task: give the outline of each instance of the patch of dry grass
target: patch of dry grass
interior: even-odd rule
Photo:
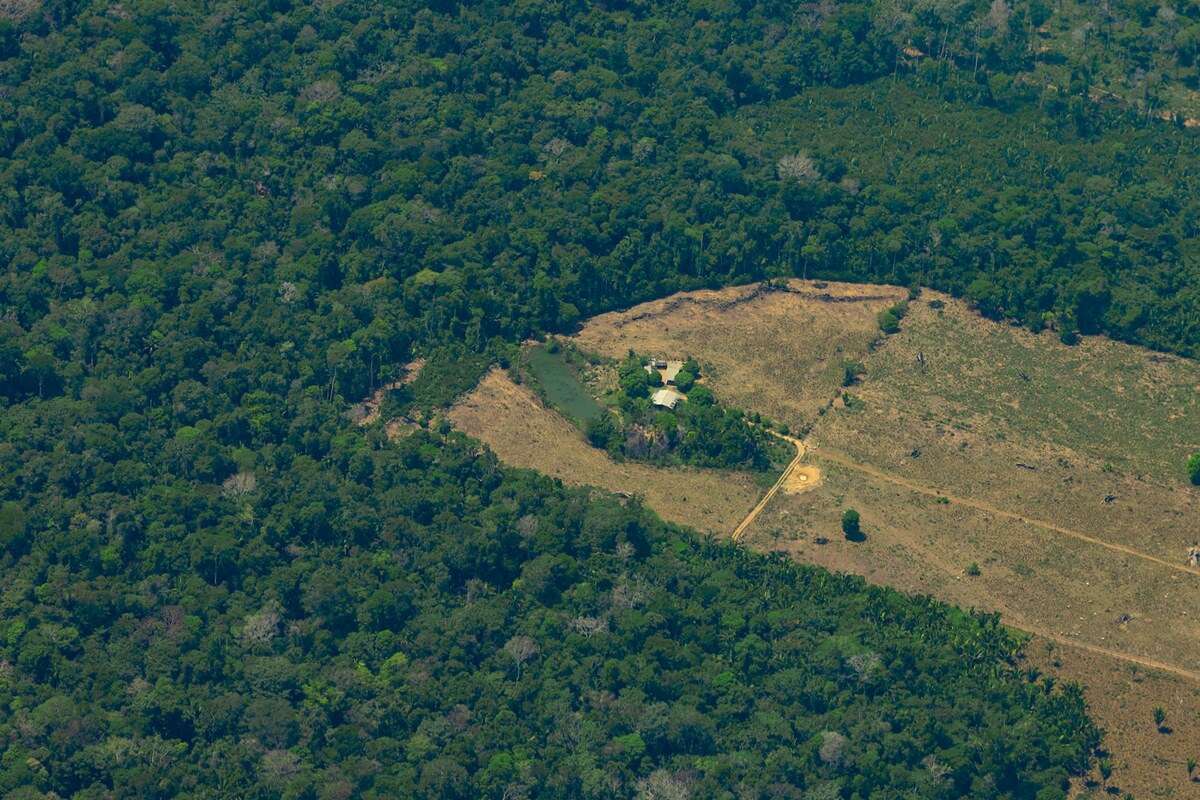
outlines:
[[[606,453],[585,443],[579,430],[559,414],[543,405],[526,387],[515,384],[504,371],[494,370],[449,412],[449,418],[458,429],[486,443],[503,461],[514,466],[534,469],[573,485],[590,485],[610,491],[642,495],[648,505],[664,519],[715,534],[728,534],[755,503],[762,492],[748,473],[680,467],[660,468],[634,462],[614,462]]]
[[[797,429],[812,420],[841,384],[845,360],[862,361],[877,333],[876,313],[906,296],[904,290],[895,287],[792,281],[788,291],[762,292],[757,285],[686,293],[592,318],[573,339],[582,348],[618,359],[631,349],[646,354],[681,358],[690,354],[700,362],[706,384],[728,405],[753,410]]]

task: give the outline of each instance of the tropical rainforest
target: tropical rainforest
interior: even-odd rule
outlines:
[[[968,298],[982,314],[1071,336],[1096,333],[1191,356],[1200,351],[1199,147],[1187,125],[1151,115],[1152,85],[1194,83],[1200,6],[1123,0],[1097,4],[1079,59],[1058,64],[1066,80],[1043,84],[1032,33],[1064,8],[1040,1],[936,0],[798,3],[713,0],[406,2],[251,0],[4,0],[0,7],[0,782],[4,797],[490,797],[1064,797],[1067,777],[1087,770],[1100,741],[1079,693],[1018,668],[1018,641],[994,620],[712,543],[661,523],[639,507],[508,469],[441,423],[391,442],[381,425],[356,426],[346,411],[424,356],[424,374],[388,412],[444,404],[526,337],[567,330],[585,316],[680,290],[792,275],[934,287]],[[1142,96],[1094,101],[1095,76],[1142,70]]]

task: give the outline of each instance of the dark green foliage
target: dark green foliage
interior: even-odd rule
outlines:
[[[861,536],[861,524],[860,515],[855,509],[846,509],[843,513],[841,519],[841,527],[845,536],[850,539],[854,539]]]
[[[402,407],[405,401],[410,406],[426,411],[449,404],[462,394],[474,387],[498,354],[472,352],[460,346],[451,345],[437,348],[427,357],[424,365],[413,381],[396,393]]]
[[[849,387],[855,385],[866,370],[865,365],[860,362],[854,361],[843,361],[843,370],[842,387]]]
[[[907,303],[902,301],[882,311],[877,315],[877,319],[880,330],[887,335],[891,335],[899,332],[900,328],[899,324],[901,319],[907,314]]]
[[[1019,644],[992,616],[980,616],[668,529],[633,502],[593,498],[531,473],[505,471],[463,438],[417,433],[383,448],[356,432],[322,464],[302,455],[255,461],[256,485],[199,493],[184,479],[169,481],[140,503],[96,496],[75,511],[42,509],[31,522],[43,533],[20,562],[9,561],[4,604],[0,786],[69,795],[153,796],[493,798],[524,784],[533,798],[634,797],[639,781],[690,776],[695,797],[723,796],[732,786],[757,796],[787,785],[800,792],[836,779],[864,793],[924,794],[930,758],[952,767],[942,797],[962,797],[993,775],[995,797],[1034,798],[1036,789],[1086,767],[1097,738],[1078,690],[1030,683],[1009,663]],[[819,752],[831,731],[841,738],[837,765]]]
[[[963,70],[988,3],[891,19],[884,3],[785,8],[776,4],[308,3],[155,1],[46,4],[0,23],[0,551],[5,590],[0,615],[0,794],[18,797],[488,797],[634,797],[639,781],[694,776],[693,797],[834,792],[843,796],[1046,797],[1086,765],[1097,740],[1078,692],[1025,683],[1007,665],[1018,645],[995,621],[691,539],[626,506],[499,469],[492,457],[438,428],[389,444],[379,426],[358,430],[344,413],[423,353],[426,369],[386,400],[383,416],[446,404],[530,335],[571,329],[583,316],[682,290],[793,275],[924,284],[966,296],[991,317],[1071,322],[1058,326],[1195,354],[1198,345],[1194,138],[1081,106],[1062,113],[1010,76],[1028,66],[1024,10]],[[685,410],[644,420],[663,431],[698,422],[675,446],[696,463],[759,464],[755,430],[696,385]],[[893,81],[900,42],[947,55]],[[837,766],[819,756],[829,733],[845,739]],[[621,380],[633,401],[646,397],[645,372]],[[930,786],[927,756],[950,768],[944,786]],[[588,437],[624,446],[600,421]]]
[[[1194,485],[1200,486],[1200,451],[1190,456],[1187,463],[1187,472],[1191,482]]]
[[[675,377],[675,384],[678,389],[683,392],[687,392],[691,390],[698,376],[686,367],[679,370]]]
[[[588,441],[592,446],[613,452],[619,452],[622,440],[621,431],[613,414],[606,411],[592,417],[585,425],[585,434]]]
[[[744,412],[719,405],[709,389],[694,382],[699,366],[689,358],[675,378],[677,388],[688,392],[688,399],[679,401],[669,412],[652,404],[649,394],[661,386],[659,374],[646,371],[647,358],[632,352],[618,365],[619,389],[609,400],[620,416],[608,415],[604,421],[587,427],[585,432],[590,443],[626,457],[660,463],[685,463],[700,467],[768,469],[775,441],[758,425],[751,425]]]

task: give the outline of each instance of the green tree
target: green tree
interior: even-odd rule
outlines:
[[[1191,483],[1200,487],[1200,452],[1196,452],[1191,455],[1187,462],[1187,470]]]
[[[857,538],[861,536],[861,521],[859,512],[851,508],[844,511],[841,518],[841,527],[844,534],[847,538],[852,539]]]

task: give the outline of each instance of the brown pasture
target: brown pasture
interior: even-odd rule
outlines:
[[[1113,755],[1113,785],[1142,797],[1200,797],[1200,785],[1187,781],[1186,760],[1200,755],[1200,570],[1185,565],[1186,547],[1200,537],[1200,492],[1184,483],[1182,467],[1187,452],[1200,449],[1200,364],[1099,338],[1069,348],[1050,333],[1037,334],[982,319],[957,300],[928,291],[911,304],[900,333],[883,339],[877,331],[877,312],[906,296],[898,287],[792,282],[782,291],[752,286],[681,294],[589,320],[573,340],[581,349],[619,358],[629,350],[671,358],[695,356],[717,398],[803,431],[806,455],[745,529],[743,541],[757,549],[786,551],[802,561],[859,574],[874,582],[1001,614],[1006,623],[1032,634],[1026,660],[1044,671],[1081,682]],[[455,425],[488,443],[505,460],[574,482],[639,493],[664,517],[709,532],[732,533],[763,493],[747,476],[618,464],[582,441],[577,430],[497,371],[450,413]],[[838,517],[848,506],[860,510],[866,539],[850,543],[841,534]],[[842,388],[844,362],[862,362],[866,371],[857,385]],[[1166,708],[1171,734],[1154,730],[1154,707]]]
[[[486,443],[503,461],[514,466],[534,469],[572,485],[588,485],[615,492],[642,496],[647,504],[664,519],[710,533],[723,533],[732,529],[758,499],[761,492],[750,474],[732,471],[656,467],[634,462],[615,463],[606,453],[587,444],[578,429],[523,386],[515,384],[504,371],[494,369],[481,382],[479,386],[451,409],[448,417],[458,429]]]

